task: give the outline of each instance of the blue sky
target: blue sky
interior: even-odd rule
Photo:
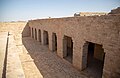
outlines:
[[[120,0],[0,0],[0,21],[17,21],[21,20],[19,21],[25,20],[38,19],[51,17],[55,18],[53,17],[66,17],[73,16],[75,12],[110,12],[112,8],[113,9],[119,7],[120,7]]]

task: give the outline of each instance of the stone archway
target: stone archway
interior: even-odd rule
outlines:
[[[102,78],[102,76],[104,64],[105,55],[104,50],[102,47],[102,45],[90,42],[86,42],[83,47],[83,51],[82,55],[83,53],[82,58],[82,67],[83,71],[89,73],[87,74],[91,75],[96,78]]]
[[[68,36],[64,36],[63,41],[63,58],[71,63],[72,63],[73,57],[73,43],[72,38]]]
[[[32,27],[32,38],[34,38],[34,32]]]
[[[40,43],[41,41],[41,30],[39,28],[38,33],[38,37]]]
[[[45,31],[43,33],[44,45],[49,45],[49,38],[48,33],[49,32]]]
[[[35,27],[35,40],[37,40],[37,31]]]
[[[52,48],[53,52],[56,52],[57,50],[57,38],[56,33],[52,33]]]

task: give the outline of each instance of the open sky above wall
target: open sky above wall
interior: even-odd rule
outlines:
[[[59,17],[67,17],[72,16],[75,14],[73,13],[80,12],[110,12],[112,8],[113,9],[119,7],[120,7],[120,0],[1,0],[0,3],[0,21],[18,21],[36,19],[46,18],[50,17],[54,18]]]

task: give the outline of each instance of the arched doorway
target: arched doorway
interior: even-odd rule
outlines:
[[[41,42],[41,32],[40,28],[38,32],[39,42]]]
[[[35,27],[35,40],[37,40],[37,31]]]
[[[57,50],[57,38],[56,33],[52,33],[52,48],[53,52],[56,52]]]
[[[73,43],[72,38],[68,36],[64,36],[63,41],[63,58],[71,63],[72,63],[73,57]]]
[[[83,53],[82,58],[82,67],[83,71],[96,78],[102,78],[102,76],[104,64],[105,55],[104,50],[102,47],[102,45],[90,42],[86,42],[83,47],[83,51],[82,55]]]
[[[48,33],[49,32],[45,31],[43,32],[44,44],[45,45],[49,45],[49,40]]]
[[[34,32],[32,27],[32,38],[34,38]]]

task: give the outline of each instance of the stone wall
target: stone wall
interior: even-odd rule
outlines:
[[[109,13],[103,12],[78,12],[80,13],[75,13],[74,16],[96,16],[107,15]]]
[[[57,37],[57,55],[63,58],[63,39],[64,35],[71,37],[72,37],[73,45],[73,66],[80,70],[82,70],[83,69],[85,64],[87,64],[83,61],[85,60],[84,55],[85,54],[84,49],[86,42],[91,42],[102,45],[105,53],[105,58],[103,72],[103,78],[116,78],[120,76],[120,54],[119,56],[120,50],[120,16],[118,15],[107,15],[103,16],[96,16],[80,17],[76,17],[58,18],[43,19],[35,20],[31,20],[29,21],[29,25],[31,30],[35,31],[35,27],[37,29],[37,33],[39,28],[41,31],[41,35],[42,45],[43,43],[43,30],[48,31],[49,39],[49,48],[52,52],[52,33],[56,33]],[[30,32],[32,33],[32,31]],[[32,38],[32,34],[31,35]],[[35,33],[34,34],[35,36]]]
[[[29,37],[31,33],[30,32],[29,23],[28,25],[28,22],[22,30],[22,37]]]
[[[117,8],[112,10],[111,11],[109,14],[120,14],[120,7]]]

